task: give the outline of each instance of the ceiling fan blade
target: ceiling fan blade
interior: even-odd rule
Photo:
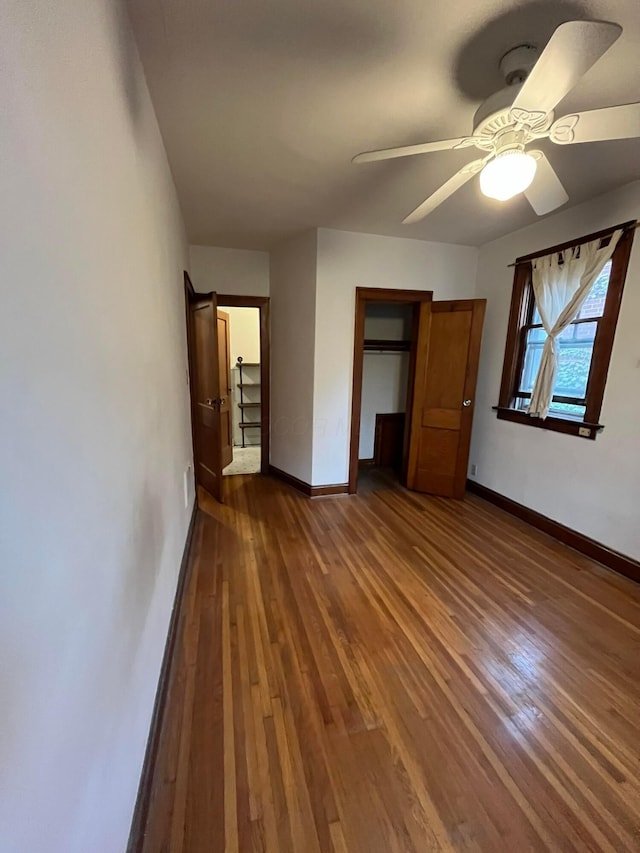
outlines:
[[[538,216],[544,215],[568,202],[569,197],[552,166],[542,151],[527,151],[531,156],[535,157],[537,164],[536,174],[532,183],[524,194]]]
[[[413,224],[423,219],[480,171],[489,158],[485,158],[470,162],[455,174],[437,190],[423,202],[411,213],[403,220],[403,224]]]
[[[591,21],[571,21],[560,25],[555,31],[534,67],[522,86],[511,109],[522,110],[526,112],[547,114],[557,105],[618,38],[622,31],[621,27],[614,23]]]
[[[353,163],[359,163],[370,162],[403,157],[443,150],[452,150],[466,141],[467,137],[458,138],[424,143],[420,144],[361,153],[355,156],[352,160]]]
[[[640,137],[640,103],[634,103],[625,105],[604,108],[563,116],[554,123],[549,132],[550,140],[557,144],[567,144],[620,139]]]

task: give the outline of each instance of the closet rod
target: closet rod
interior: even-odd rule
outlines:
[[[363,350],[367,354],[378,354],[383,355],[396,354],[400,354],[409,353],[410,351],[406,349],[383,349],[371,348]]]

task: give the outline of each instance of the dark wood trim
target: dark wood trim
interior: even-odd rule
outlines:
[[[217,299],[219,307],[251,307],[258,308],[260,313],[260,344],[261,362],[260,366],[261,384],[261,474],[269,474],[270,441],[270,297],[237,296],[225,294],[218,294]]]
[[[362,396],[362,387],[364,356],[364,336],[366,301],[362,294],[361,290],[357,287],[355,301],[354,355],[352,383],[352,399],[350,433],[349,484],[349,493],[354,495],[357,491],[359,443]]]
[[[184,270],[183,273],[185,290],[189,299],[195,299],[197,295],[192,282],[189,275],[188,271]]]
[[[307,497],[311,497],[311,486],[305,482],[272,465],[269,465],[269,474],[285,483],[298,491]]]
[[[188,272],[183,271],[185,303],[185,319],[187,350],[187,375],[190,406],[190,418],[192,442],[192,453],[194,472],[194,489],[195,487],[196,455],[196,437],[195,426],[196,420],[195,403],[192,386],[192,378],[195,374],[192,353],[193,349],[192,342],[190,311],[190,304],[196,301],[197,296]]]
[[[516,261],[498,406],[494,407],[498,418],[525,425],[582,437],[594,440],[603,427],[599,422],[627,270],[635,232],[635,221],[630,221],[520,258]],[[612,265],[603,317],[583,321],[597,323],[590,373],[588,377],[584,417],[582,421],[553,416],[543,419],[530,417],[527,413],[513,409],[512,405],[517,393],[524,360],[526,330],[531,327],[534,304],[531,282],[531,259],[556,252],[600,238],[604,239],[620,228],[623,232],[612,256]]]
[[[249,296],[218,293],[218,302],[220,304],[232,307],[254,307],[258,308],[265,304],[268,304],[270,298],[266,296]]]
[[[604,426],[600,424],[581,421],[558,417],[549,416],[545,419],[530,416],[525,412],[514,409],[510,407],[494,406],[494,410],[497,414],[497,418],[524,425],[581,437],[587,439],[594,440],[599,432],[603,430]],[[588,429],[591,434],[585,435],[580,433],[581,429]]]
[[[410,353],[408,371],[408,384],[405,408],[405,422],[400,479],[401,485],[407,486],[409,472],[411,440],[414,404],[416,393],[416,374],[419,358],[418,344],[421,320],[421,303],[415,303],[413,311],[412,334],[412,343]],[[425,302],[432,302],[431,298]]]
[[[622,234],[612,257],[612,264],[603,317],[598,323],[593,350],[591,372],[588,379],[585,420],[596,422],[600,419],[604,394],[620,310],[627,271],[636,228],[631,228]]]
[[[517,517],[539,530],[603,565],[635,581],[640,583],[640,562],[608,547],[568,527],[473,480],[467,480],[468,490],[512,515]]]
[[[364,335],[366,302],[414,304],[413,339],[411,343],[408,385],[407,412],[411,411],[411,407],[416,359],[415,353],[417,334],[419,305],[423,302],[432,301],[433,291],[357,287],[355,293],[354,357],[353,364],[352,397],[350,435],[349,477],[348,490],[349,494],[355,494],[357,490],[359,459],[359,448],[364,350]],[[411,419],[407,417],[407,430],[403,452],[403,477],[406,476],[408,434]]]
[[[311,486],[311,498],[330,496],[347,495],[349,494],[348,482],[343,484],[336,484],[321,486]]]
[[[393,413],[376,413],[375,417],[374,440],[374,456],[370,464],[383,467],[391,467],[398,471],[402,468],[402,456],[404,448],[404,441],[406,418],[406,412],[395,412]],[[394,423],[401,427],[401,431],[403,443],[400,447],[399,457],[391,466],[387,458],[396,451],[393,445],[385,444],[385,441],[388,437],[388,433],[390,426],[392,429]],[[359,459],[359,465],[362,467],[366,463]]]
[[[429,290],[417,290],[385,288],[378,288],[356,287],[356,297],[367,302],[398,303],[414,303],[424,301],[431,301],[433,296],[433,291]]]
[[[509,316],[499,400],[499,406],[504,407],[510,406],[512,390],[516,385],[521,360],[518,356],[518,349],[522,350],[519,339],[521,334],[520,330],[526,321],[529,310],[529,300],[525,298],[531,278],[531,263],[519,263],[515,268],[513,289]]]
[[[348,484],[338,484],[318,486],[312,486],[296,477],[285,472],[275,466],[269,465],[269,474],[290,486],[309,498],[325,496],[348,494]]]
[[[586,235],[534,252],[516,259],[516,264],[528,261],[554,253],[557,253],[584,243],[590,242],[599,238],[604,239],[612,235],[614,231],[621,229],[633,229],[636,224],[636,220],[632,220]]]
[[[373,466],[376,464],[375,460],[375,456],[370,458],[363,459],[359,459],[359,466],[362,467]]]
[[[127,847],[127,853],[141,853],[143,846],[153,780],[166,705],[172,665],[174,660],[177,640],[177,632],[184,594],[193,562],[191,558],[193,537],[198,509],[197,498],[194,503],[185,541],[179,572],[154,704],[149,733]]]

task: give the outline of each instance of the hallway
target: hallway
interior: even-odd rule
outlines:
[[[145,853],[219,851],[378,853],[400,850],[637,850],[640,794],[636,721],[640,690],[640,588],[471,495],[461,502],[412,494],[375,475],[363,476],[358,497],[308,500],[277,481],[262,476],[225,478],[227,506],[205,500],[198,517],[148,821]]]

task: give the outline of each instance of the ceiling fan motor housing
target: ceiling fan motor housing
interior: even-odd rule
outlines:
[[[518,125],[512,111],[512,106],[517,95],[539,57],[539,50],[531,45],[522,45],[509,50],[500,61],[499,66],[507,85],[486,99],[479,107],[474,115],[473,128],[473,136],[478,139],[478,147],[502,153],[511,150],[523,150],[527,142],[546,131],[553,119],[552,113],[545,117],[537,116],[528,128],[529,134],[522,132],[522,124]]]
[[[523,152],[528,139],[526,131],[519,129],[508,129],[498,134],[495,143],[495,154],[499,156],[516,151]]]

